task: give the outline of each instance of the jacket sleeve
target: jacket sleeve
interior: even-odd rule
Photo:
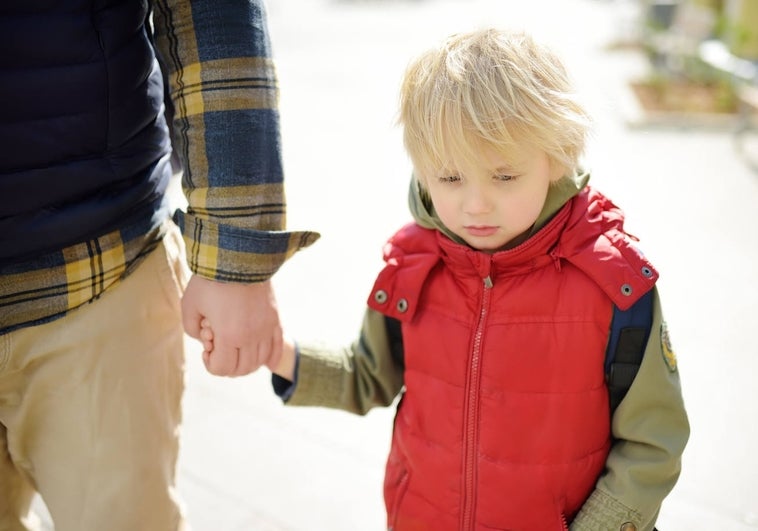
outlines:
[[[399,324],[372,309],[366,309],[359,339],[347,348],[330,348],[314,344],[297,343],[299,357],[295,390],[287,401],[287,405],[309,406],[319,406],[340,409],[359,414],[365,414],[373,407],[390,405],[403,387],[403,362],[401,346],[397,346],[392,328]]]
[[[663,500],[673,488],[679,476],[681,465],[681,457],[689,436],[689,424],[683,401],[676,361],[669,339],[657,290],[654,294],[653,322],[646,350],[638,373],[624,400],[619,405],[612,419],[611,427],[614,443],[607,459],[605,472],[599,479],[593,492],[585,503],[570,527],[572,531],[597,531],[620,530],[625,523],[625,530],[649,531],[653,528]]]
[[[167,105],[174,152],[183,168],[182,183],[188,203],[187,212],[177,211],[174,218],[184,234],[189,266],[194,273],[213,280],[251,282],[267,280],[296,251],[313,243],[319,235],[312,232],[287,232],[280,141],[277,80],[271,53],[266,17],[262,0],[153,0],[153,23],[155,43],[168,85],[166,89],[170,97]]]

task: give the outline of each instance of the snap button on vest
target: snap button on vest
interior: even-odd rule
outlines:
[[[636,525],[631,522],[626,522],[620,527],[620,531],[637,531],[637,529]]]
[[[408,303],[406,299],[402,298],[398,301],[396,306],[398,311],[402,313],[406,312],[408,308]]]
[[[386,302],[388,298],[388,297],[387,293],[383,290],[379,290],[374,293],[374,298],[376,302],[382,304]]]
[[[632,287],[628,284],[624,284],[621,288],[621,293],[626,296],[630,296],[631,295],[633,291]]]
[[[642,274],[647,278],[650,278],[653,274],[652,270],[648,267],[647,266],[643,266],[641,269]]]

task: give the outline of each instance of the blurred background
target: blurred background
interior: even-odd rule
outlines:
[[[666,501],[657,526],[663,531],[694,530],[745,531],[758,529],[758,343],[758,172],[757,121],[750,106],[758,80],[758,1],[528,0],[270,0],[267,4],[274,53],[280,75],[282,130],[290,228],[319,230],[322,240],[289,261],[274,279],[286,332],[295,337],[345,345],[355,338],[373,279],[381,266],[381,247],[387,237],[409,218],[405,199],[410,169],[395,122],[399,83],[408,60],[450,34],[489,25],[526,30],[561,54],[595,123],[585,159],[594,183],[627,212],[627,229],[641,239],[641,247],[661,272],[659,285],[679,364],[692,430],[679,483]],[[382,481],[394,409],[374,410],[364,418],[330,410],[285,408],[271,391],[268,370],[234,381],[205,374],[198,345],[190,340],[180,485],[194,530],[313,530],[378,531],[385,528]]]
[[[290,228],[321,231],[321,240],[289,261],[274,278],[283,321],[288,335],[342,345],[355,339],[374,278],[381,266],[381,248],[386,238],[409,219],[405,196],[411,169],[395,123],[400,79],[408,60],[450,34],[486,26],[525,30],[554,48],[565,61],[582,100],[596,120],[584,162],[593,175],[591,180],[627,213],[627,228],[662,274],[659,284],[693,430],[678,485],[666,500],[657,526],[661,531],[694,530],[747,531],[758,529],[758,344],[758,120],[754,114],[758,103],[758,0],[269,0],[267,4],[273,48],[280,78],[282,130]],[[202,366],[199,344],[188,339],[187,386],[179,487],[194,531],[379,531],[386,528],[381,488],[394,408],[375,410],[363,417],[331,410],[285,408],[272,392],[267,369],[240,379],[211,377]]]

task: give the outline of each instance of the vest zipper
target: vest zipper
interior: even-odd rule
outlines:
[[[474,529],[474,513],[476,486],[478,434],[479,398],[481,355],[484,326],[488,312],[491,289],[493,285],[490,275],[486,275],[483,279],[483,291],[477,327],[475,332],[467,384],[467,393],[464,411],[464,462],[463,499],[461,515],[461,530]]]

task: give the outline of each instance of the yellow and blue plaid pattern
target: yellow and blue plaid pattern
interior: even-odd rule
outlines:
[[[184,234],[190,270],[204,277],[221,281],[254,282],[269,279],[292,254],[319,239],[316,232],[287,232],[280,144],[277,79],[271,56],[262,1],[255,0],[203,1],[154,0],[153,23],[156,47],[167,71],[168,91],[174,108],[173,131],[174,148],[183,165],[183,188],[189,204],[186,212],[176,211],[174,218]],[[137,230],[133,226],[24,263],[0,268],[0,334],[19,327],[46,322],[93,300],[128,274],[159,241],[162,229],[152,222]]]
[[[172,3],[164,0],[155,1],[155,41],[168,70],[169,89],[174,106],[174,145],[183,163],[183,187],[189,204],[187,212],[177,212],[174,218],[184,234],[189,265],[192,271],[205,277],[225,281],[253,282],[268,279],[294,252],[316,241],[318,234],[310,232],[285,232],[286,218],[281,157],[279,146],[278,86],[267,33],[251,29],[266,27],[262,3],[245,1],[219,3],[204,1]]]
[[[71,246],[59,251],[9,266],[3,266],[0,272],[0,334],[25,326],[43,323],[64,315],[69,311],[95,300],[106,290],[116,285],[151,251],[157,246],[165,231],[165,224],[155,228],[151,220],[146,220],[138,224],[107,234],[93,240]]]

